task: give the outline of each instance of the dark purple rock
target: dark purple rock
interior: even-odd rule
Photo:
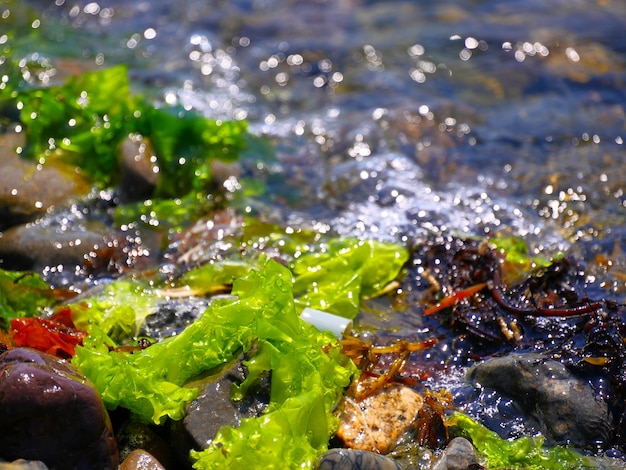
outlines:
[[[51,469],[91,469],[117,469],[119,461],[117,448],[108,414],[95,388],[70,365],[50,355],[26,348],[18,348],[0,353],[0,458],[8,460],[20,459],[41,460]]]

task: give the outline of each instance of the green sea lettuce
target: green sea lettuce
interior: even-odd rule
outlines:
[[[336,339],[330,334],[319,331],[298,317],[293,296],[292,274],[287,268],[272,260],[261,260],[260,264],[245,276],[235,279],[233,289],[234,298],[214,301],[199,319],[181,333],[132,354],[114,349],[116,345],[96,323],[87,327],[90,334],[83,346],[77,347],[72,363],[95,384],[108,408],[126,407],[145,422],[162,423],[168,418],[181,419],[184,415],[185,403],[197,396],[197,389],[184,387],[185,383],[198,374],[215,371],[232,360],[242,351],[248,351],[256,344],[256,352],[247,363],[249,374],[238,393],[243,393],[264,371],[271,371],[270,405],[260,418],[244,420],[239,428],[222,428],[207,450],[193,454],[196,468],[237,468],[241,465],[257,466],[259,462],[274,461],[273,465],[310,467],[326,448],[328,440],[337,426],[332,410],[357,369],[341,352]],[[271,442],[272,456],[268,457],[268,446]]]
[[[81,302],[67,305],[63,308],[70,308],[73,323],[80,330],[86,331],[90,324],[95,324],[113,340],[119,342],[137,336],[146,317],[153,313],[156,306],[156,297],[152,290],[135,281],[119,279],[105,286],[102,293],[90,297]]]
[[[354,238],[331,238],[322,242],[305,244],[273,230],[272,232],[255,232],[255,237],[263,237],[263,245],[273,247],[293,261],[287,263],[294,275],[293,289],[298,312],[308,307],[324,311],[354,320],[360,309],[360,303],[363,298],[379,296],[392,281],[398,277],[409,256],[408,250],[398,244],[369,240],[361,240]],[[236,259],[228,259],[205,264],[191,270],[175,282],[178,287],[187,286],[189,290],[197,295],[207,294],[231,282],[234,276],[240,275],[256,264],[254,256],[240,257]],[[250,246],[254,245],[256,239],[250,238],[244,243]],[[307,252],[301,252],[306,247]]]
[[[27,141],[24,156],[41,162],[52,158],[75,165],[96,183],[105,186],[115,183],[121,168],[118,156],[118,148],[123,139],[132,134],[139,134],[150,139],[156,153],[159,178],[154,196],[158,198],[174,198],[206,189],[211,177],[209,162],[214,159],[233,161],[246,146],[247,123],[243,121],[229,121],[211,120],[181,108],[155,107],[141,97],[132,94],[126,66],[119,65],[112,67],[69,77],[62,85],[43,88],[26,87],[13,91],[14,101],[19,109],[20,120],[26,131]]]
[[[498,434],[478,423],[468,416],[457,412],[450,416],[447,421],[451,434],[468,438],[473,444],[485,461],[486,468],[490,469],[558,470],[565,469],[578,470],[596,468],[590,459],[570,448],[559,446],[548,448],[544,447],[544,439],[542,435],[532,436],[525,436],[520,438],[509,440],[502,439]]]
[[[55,297],[53,289],[49,285],[39,274],[31,272],[11,271],[0,269],[0,327],[4,322],[7,326],[11,319],[21,317],[28,317],[38,315],[42,313],[44,308],[54,305],[59,300]]]
[[[503,267],[503,272],[504,280],[507,285],[511,285],[526,277],[533,271],[550,266],[554,261],[563,257],[563,252],[556,253],[553,258],[537,255],[532,255],[526,240],[523,237],[499,234],[489,239],[489,244],[503,255],[504,260]]]
[[[360,240],[349,238],[337,238],[329,241],[327,249],[322,252],[308,253],[296,259],[292,265],[295,278],[294,291],[300,308],[309,307],[329,312],[352,320],[358,314],[361,298],[379,296],[391,281],[396,278],[409,257],[408,250],[397,244],[368,240]]]

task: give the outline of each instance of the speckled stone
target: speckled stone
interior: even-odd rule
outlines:
[[[323,455],[318,464],[318,470],[402,470],[402,466],[393,460],[382,455],[367,451],[350,449],[332,449]]]

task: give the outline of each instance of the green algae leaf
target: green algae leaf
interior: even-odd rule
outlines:
[[[248,273],[256,263],[240,260],[222,260],[204,264],[186,273],[176,281],[176,285],[181,289],[186,290],[196,295],[209,295],[214,293],[223,291],[227,286],[232,285],[234,279],[241,277]],[[171,290],[167,290],[166,293],[171,292]]]
[[[359,313],[361,299],[380,295],[393,280],[397,278],[409,255],[405,247],[397,244],[348,238],[331,238],[324,242],[313,243],[309,233],[287,235],[276,226],[247,221],[243,242],[239,237],[232,242],[237,245],[270,247],[291,260],[287,264],[294,274],[294,294],[298,311],[308,307],[352,319]],[[254,254],[247,257],[218,261],[195,268],[177,280],[176,285],[180,289],[185,288],[197,295],[207,294],[232,282],[232,277],[241,275],[255,263]]]
[[[379,296],[391,282],[396,278],[409,257],[408,251],[400,245],[370,240],[361,240],[346,238],[337,238],[330,241],[327,248],[324,252],[306,254],[296,259],[293,264],[293,271],[295,275],[294,291],[296,295],[298,304],[301,308],[310,307],[352,319],[358,314],[361,298]]]
[[[329,334],[321,332],[298,318],[295,309],[289,271],[277,263],[271,261],[261,273],[266,282],[259,286],[256,276],[249,277],[235,290],[253,308],[262,310],[267,308],[257,301],[285,293],[282,310],[270,314],[272,321],[259,322],[257,329],[257,353],[246,363],[249,373],[236,395],[244,395],[247,387],[256,382],[263,373],[271,371],[270,403],[262,417],[244,419],[236,429],[230,426],[222,427],[208,448],[200,452],[192,452],[195,469],[252,468],[312,468],[319,457],[327,450],[328,440],[336,430],[337,422],[332,411],[357,369],[340,351],[336,338]],[[247,289],[262,290],[269,288],[266,294],[250,296],[246,295]]]
[[[43,279],[38,273],[8,271],[0,269],[0,327],[3,323],[7,326],[11,319],[22,317],[28,317],[41,314],[44,308],[54,305],[58,300],[55,296],[53,290]]]
[[[95,181],[109,185],[119,173],[119,169],[116,151],[118,144],[128,134],[131,110],[134,106],[125,67],[117,66],[95,72],[90,72],[68,78],[64,85],[46,88],[19,90],[16,97],[20,105],[20,119],[26,130],[27,140],[25,155],[36,160],[58,159],[75,165]]]
[[[16,80],[1,88],[0,100],[4,107],[11,105],[19,111],[19,119],[24,128],[27,142],[23,156],[43,163],[56,160],[73,165],[82,172],[95,184],[105,187],[117,184],[121,173],[119,146],[131,133],[141,135],[151,141],[156,154],[159,178],[153,195],[156,201],[188,197],[187,202],[196,203],[205,199],[212,181],[211,160],[236,161],[252,140],[248,134],[246,121],[211,120],[182,108],[166,107],[158,108],[148,103],[142,97],[132,95],[126,67],[119,65],[70,77],[61,85],[43,88]],[[9,70],[18,71],[14,63],[6,58]],[[161,213],[166,220],[169,213],[165,208]],[[143,215],[154,211],[149,207]]]
[[[146,317],[153,313],[156,305],[156,297],[151,290],[134,281],[122,280],[116,280],[105,286],[102,294],[92,296],[80,303],[67,305],[63,308],[70,308],[74,325],[80,330],[87,331],[90,324],[95,324],[113,340],[119,342],[129,339],[137,335]]]
[[[246,147],[247,122],[243,121],[223,121],[211,120],[179,108],[146,108],[143,115],[148,127],[138,130],[144,135],[150,137],[157,155],[160,176],[154,196],[158,198],[180,197],[188,193],[206,190],[211,182],[210,160],[235,161]]]
[[[223,431],[208,450],[196,455],[198,468],[210,468],[214,461],[227,466],[246,458],[249,465],[255,463],[267,449],[248,447],[255,440],[276,442],[276,446],[287,446],[281,452],[288,453],[289,447],[297,442],[304,451],[291,456],[301,462],[310,462],[322,453],[335,426],[331,411],[355,372],[355,366],[342,354],[335,338],[312,327],[297,317],[292,289],[292,275],[286,267],[272,260],[263,262],[245,276],[235,280],[233,290],[235,298],[214,301],[199,319],[181,333],[132,354],[114,349],[116,345],[96,323],[87,327],[90,335],[76,351],[72,364],[94,383],[107,407],[111,409],[121,406],[130,410],[144,421],[162,424],[168,417],[176,420],[184,418],[185,403],[197,396],[197,389],[184,387],[185,382],[197,375],[217,370],[234,359],[242,351],[249,351],[256,342],[259,351],[250,363],[250,380],[254,380],[263,368],[272,370],[271,401],[266,415],[236,431]],[[262,436],[245,434],[259,428],[269,434]],[[232,450],[225,457],[217,443]],[[282,435],[290,429],[290,437]]]
[[[503,272],[505,283],[510,285],[521,279],[525,278],[532,271],[550,266],[555,260],[564,255],[558,252],[555,257],[551,258],[542,256],[535,256],[531,255],[528,245],[523,237],[498,235],[489,239],[489,243],[504,256]]]
[[[452,434],[468,438],[485,460],[486,468],[491,469],[560,470],[565,468],[573,470],[595,468],[590,459],[567,447],[557,446],[550,448],[543,447],[544,441],[543,436],[527,436],[511,440],[502,439],[499,435],[473,420],[467,415],[460,413],[454,413],[446,421]]]

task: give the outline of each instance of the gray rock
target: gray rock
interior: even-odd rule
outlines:
[[[449,444],[431,470],[467,470],[472,465],[478,464],[478,460],[473,446],[466,438],[458,437],[451,440]]]
[[[91,223],[87,226],[82,224],[61,225],[43,219],[35,223],[30,223],[13,227],[0,234],[0,260],[4,269],[27,270],[48,266],[65,265],[69,267],[84,265],[89,253],[97,249],[104,249],[112,237],[103,225],[96,223]]]
[[[98,393],[93,386],[70,365],[50,355],[26,348],[17,348],[0,354],[0,458],[7,460],[25,459],[41,461],[51,469],[109,470],[118,469],[119,457],[109,417]]]
[[[382,455],[367,451],[350,449],[332,449],[323,455],[318,463],[318,470],[402,470],[402,466],[393,460]]]
[[[86,196],[91,191],[91,186],[72,168],[60,165],[47,165],[40,167],[34,162],[24,160],[14,151],[15,147],[23,145],[23,137],[18,134],[0,135],[0,230],[30,220],[43,213],[51,207],[65,205],[72,199]]]
[[[246,371],[240,359],[217,378],[210,377],[188,385],[198,387],[201,391],[197,399],[193,400],[187,407],[185,418],[181,421],[172,423],[172,441],[177,450],[179,455],[183,453],[187,454],[190,448],[198,450],[206,448],[212,441],[220,427],[227,425],[238,427],[242,418],[259,417],[269,402],[269,380],[263,382],[256,387],[252,387],[247,397],[240,401],[231,401],[231,387],[235,384],[239,384],[244,380]]]
[[[558,361],[547,359],[539,354],[513,354],[485,361],[472,367],[468,373],[468,378],[476,385],[494,389],[516,400],[526,413],[539,422],[548,441],[555,444],[570,444],[578,448],[597,449],[597,445],[608,441],[611,427],[610,418],[607,404],[597,396],[589,384],[575,377]]]

